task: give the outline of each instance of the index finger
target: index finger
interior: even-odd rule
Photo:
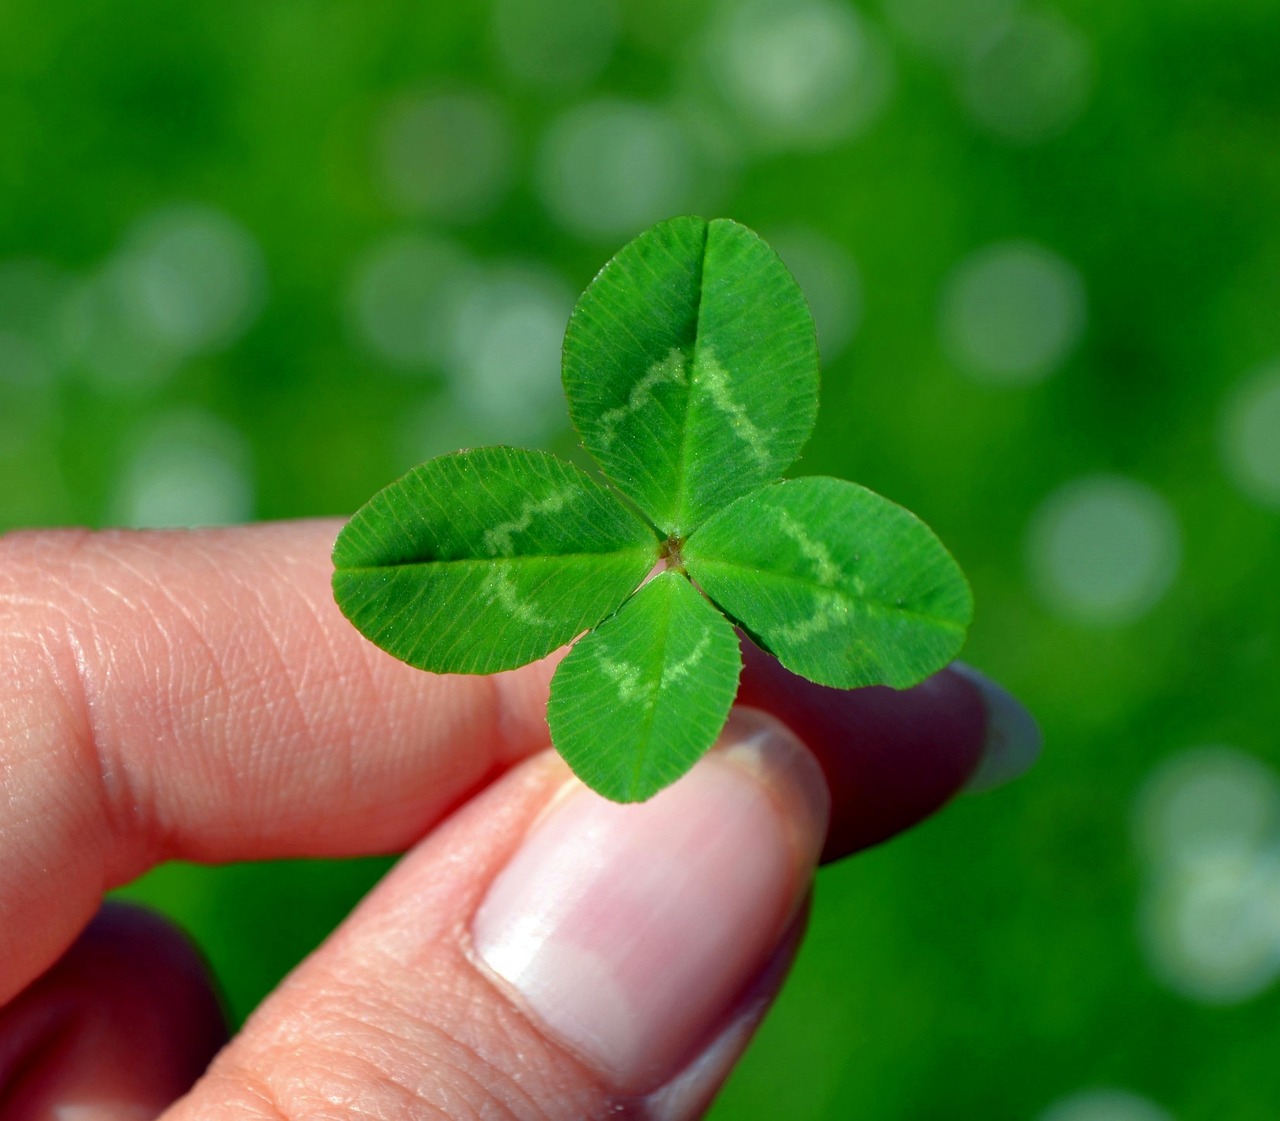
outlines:
[[[0,539],[0,885],[0,1001],[56,957],[94,912],[101,893],[167,858],[209,861],[395,851],[406,847],[493,775],[548,743],[544,708],[553,660],[490,677],[433,676],[405,666],[366,642],[339,613],[331,596],[329,553],[339,522],[315,521],[189,532],[23,532]],[[918,703],[874,724],[875,751],[891,758],[899,728],[914,742],[912,769],[931,751],[947,761],[956,788],[978,760],[982,720],[937,721],[948,709],[922,693]],[[843,724],[838,699],[831,719],[798,729],[818,754],[857,747],[858,706]],[[749,702],[798,721],[806,708],[805,686],[776,686],[748,674]],[[925,811],[889,789],[885,829],[903,828]],[[20,909],[41,919],[38,931],[14,921]],[[931,721],[943,731],[935,743],[926,732]]]
[[[339,522],[316,521],[190,532],[32,532],[0,537],[0,946],[0,1001],[56,957],[95,911],[102,892],[171,857],[202,861],[383,852],[405,848],[489,776],[545,744],[546,665],[496,677],[438,678],[403,665],[366,642],[343,618],[331,599],[329,554]]]

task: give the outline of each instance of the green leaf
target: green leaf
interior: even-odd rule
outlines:
[[[778,483],[742,498],[703,525],[686,544],[682,557],[690,574],[705,592],[787,668],[820,684],[844,688],[880,684],[906,689],[946,665],[961,649],[972,614],[972,596],[959,567],[932,531],[909,511],[860,486],[834,478],[809,477]]]
[[[427,461],[378,493],[352,517],[335,542],[333,588],[339,607],[367,638],[405,662],[433,672],[488,673],[513,668],[542,657],[610,614],[637,586],[658,558],[658,543],[651,526],[577,468],[545,453],[499,447],[462,452]]]
[[[733,221],[681,217],[657,225],[630,242],[601,271],[578,302],[567,329],[563,353],[563,379],[572,419],[584,443],[608,477],[667,534],[684,536],[725,503],[776,477],[793,462],[810,434],[817,411],[818,357],[812,318],[800,290],[778,256],[754,233]]]
[[[737,637],[727,620],[680,574],[668,570],[655,577],[626,602],[618,612],[576,643],[553,677],[547,716],[555,747],[584,782],[608,798],[624,802],[643,801],[684,774],[714,742],[724,724],[736,692],[741,663]]]

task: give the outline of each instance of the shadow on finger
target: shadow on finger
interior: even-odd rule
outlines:
[[[64,956],[0,1011],[0,1101],[8,1118],[92,1116],[97,1121],[155,1116],[189,1089],[227,1038],[227,1024],[205,965],[186,937],[166,921],[136,907],[112,903],[104,907]]]

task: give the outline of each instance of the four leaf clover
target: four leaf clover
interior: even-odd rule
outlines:
[[[780,480],[807,440],[818,412],[818,356],[812,319],[799,288],[777,255],[754,233],[731,220],[679,217],[654,226],[621,249],[588,287],[570,318],[563,349],[563,382],[573,423],[611,488],[548,453],[501,447],[463,451],[428,461],[376,494],[345,526],[334,547],[334,592],[342,611],[374,643],[410,664],[435,673],[492,673],[530,663],[580,635],[553,677],[547,717],[554,745],[584,782],[616,801],[643,801],[684,774],[718,737],[736,693],[741,661],[735,625],[792,671],[826,686],[911,686],[944,666],[961,649],[972,614],[971,592],[957,564],[927,526],[905,509],[858,485],[826,476]]]

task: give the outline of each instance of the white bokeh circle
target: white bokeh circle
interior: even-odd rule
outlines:
[[[852,138],[880,116],[892,93],[895,77],[892,55],[880,32],[852,7],[832,0],[727,0],[714,10],[707,26],[704,54],[709,75],[722,100],[744,124],[744,138],[751,146],[767,149],[821,150]]]
[[[351,332],[363,348],[397,370],[417,375],[440,371],[449,351],[448,326],[463,295],[472,285],[477,267],[463,250],[449,240],[420,234],[396,234],[370,246],[354,265],[345,307]]]
[[[1036,1121],[1174,1121],[1170,1114],[1151,1100],[1125,1089],[1105,1087],[1098,1087],[1078,1091],[1053,1103],[1036,1117]]]
[[[1019,11],[997,26],[971,50],[961,78],[961,97],[973,121],[987,133],[1010,144],[1027,145],[1049,140],[1069,128],[1085,108],[1092,90],[1094,61],[1092,45],[1080,31],[1054,11]]]
[[[1222,414],[1219,433],[1222,459],[1231,479],[1249,498],[1265,506],[1280,509],[1280,362],[1258,372],[1236,387],[1229,396]]]
[[[561,226],[584,240],[606,242],[633,236],[654,222],[689,210],[697,197],[698,171],[692,139],[676,116],[655,105],[615,98],[579,103],[551,123],[540,148],[536,179],[545,207]]]
[[[796,279],[813,314],[823,362],[835,361],[845,351],[861,324],[863,311],[863,287],[859,269],[851,254],[841,245],[817,230],[804,227],[791,227],[769,233],[768,240]]]
[[[519,81],[532,86],[556,89],[581,87],[595,79],[609,61],[618,39],[620,22],[617,10],[611,0],[495,0],[491,12],[491,31],[495,52],[505,71]]]
[[[484,218],[497,206],[511,183],[514,158],[512,129],[505,108],[491,93],[462,90],[429,94],[401,96],[386,108],[378,133],[378,161],[383,189],[390,204],[403,213],[462,223]]]
[[[1020,385],[1038,382],[1059,368],[1080,340],[1087,322],[1084,283],[1077,269],[1053,251],[1031,241],[1009,241],[986,246],[958,263],[945,284],[940,305],[940,330],[945,351],[954,365],[976,381],[993,385]]]
[[[162,209],[143,216],[130,230],[110,268],[120,292],[121,306],[138,332],[186,356],[221,349],[235,342],[261,311],[266,296],[266,266],[261,247],[243,225],[228,215],[209,206],[189,205]]]
[[[1181,537],[1177,518],[1167,500],[1147,484],[1123,476],[1100,475],[1076,479],[1051,494],[1035,513],[1028,528],[1027,555],[1033,585],[1048,610],[1074,623],[1096,626],[1116,626],[1131,623],[1152,609],[1172,586],[1181,561]]]
[[[567,418],[560,378],[560,349],[575,296],[566,281],[547,266],[532,261],[496,263],[477,273],[450,309],[450,320],[445,326],[448,350],[445,362],[454,402],[472,427],[484,433],[487,442],[539,441],[563,426]]]
[[[150,422],[132,441],[125,466],[109,502],[109,516],[114,524],[137,528],[180,528],[235,524],[250,520],[254,511],[254,491],[249,443],[239,430],[218,417],[202,410],[186,409],[166,414]]]

